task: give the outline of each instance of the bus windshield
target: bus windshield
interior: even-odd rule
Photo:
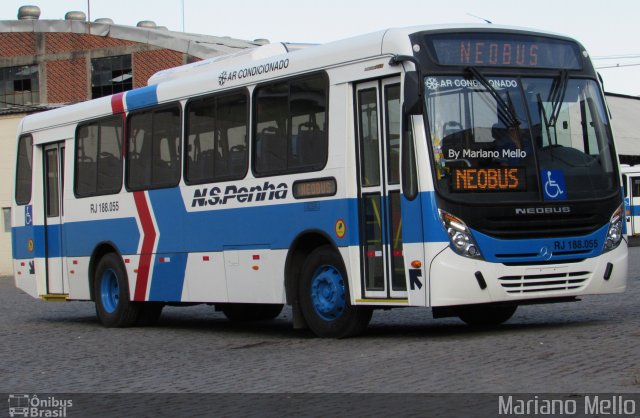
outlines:
[[[469,69],[466,76],[429,76],[425,78],[425,96],[435,168],[436,188],[443,195],[451,199],[465,202],[575,200],[592,199],[610,195],[617,190],[614,154],[608,121],[597,83],[590,79],[571,79],[563,69],[556,77],[520,77],[514,76],[486,77],[476,70]]]

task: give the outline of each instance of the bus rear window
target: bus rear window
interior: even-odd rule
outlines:
[[[18,205],[24,205],[30,202],[31,198],[32,180],[33,139],[31,135],[24,135],[19,138],[18,147],[18,155],[16,169],[16,177],[15,200]]]

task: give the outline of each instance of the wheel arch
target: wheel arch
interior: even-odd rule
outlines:
[[[285,262],[285,268],[284,272],[286,303],[292,306],[293,310],[293,316],[294,328],[306,328],[306,323],[300,311],[298,298],[299,280],[303,265],[306,259],[313,250],[322,246],[329,245],[337,252],[335,253],[340,254],[337,246],[333,239],[325,232],[321,230],[308,230],[300,233],[292,242],[289,248]]]
[[[100,243],[95,247],[90,259],[89,266],[88,274],[88,278],[87,278],[90,291],[90,297],[92,301],[95,301],[95,293],[93,283],[94,278],[97,267],[100,261],[106,254],[110,253],[114,253],[121,257],[122,256],[116,245],[110,241],[105,241]]]

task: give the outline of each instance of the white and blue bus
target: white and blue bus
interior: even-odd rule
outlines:
[[[12,213],[15,280],[18,287],[43,300],[93,300],[101,323],[114,327],[154,323],[166,304],[210,303],[232,320],[262,320],[276,317],[285,304],[292,306],[294,328],[308,327],[318,336],[343,337],[363,332],[374,309],[417,306],[432,308],[434,317],[457,316],[471,325],[499,324],[509,319],[519,305],[571,301],[584,295],[623,292],[627,284],[627,254],[619,167],[601,87],[586,50],[571,38],[531,30],[493,26],[431,26],[389,30],[290,52],[282,45],[266,45],[247,54],[208,60],[156,74],[146,87],[26,117],[19,126],[14,204]]]

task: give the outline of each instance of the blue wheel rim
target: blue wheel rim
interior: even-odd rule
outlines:
[[[329,321],[335,320],[342,316],[346,305],[346,291],[343,278],[340,272],[334,266],[328,265],[323,265],[317,269],[312,278],[310,291],[312,304],[317,314],[323,319]]]
[[[102,273],[100,284],[100,296],[103,307],[107,313],[113,313],[117,309],[119,301],[119,286],[116,273],[111,269],[107,269]]]

